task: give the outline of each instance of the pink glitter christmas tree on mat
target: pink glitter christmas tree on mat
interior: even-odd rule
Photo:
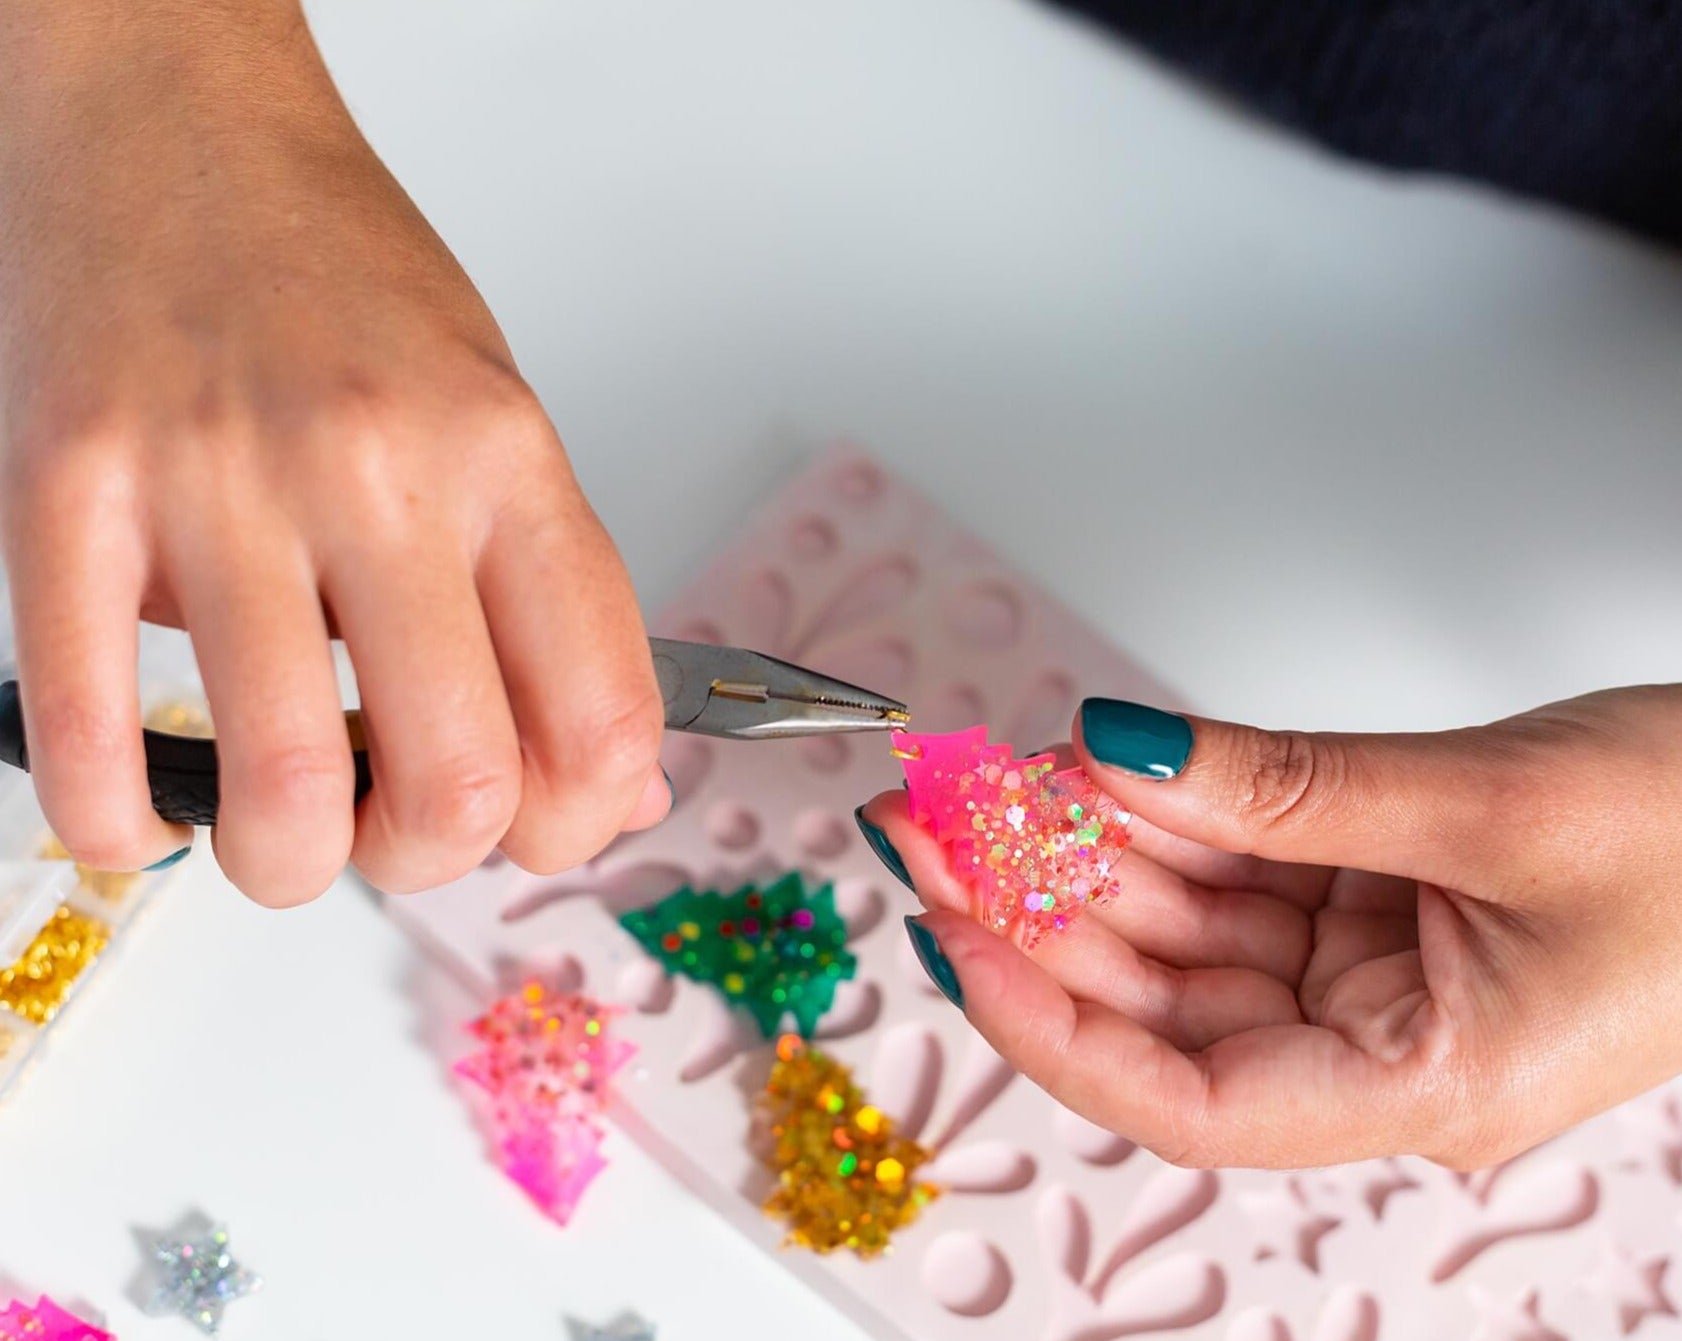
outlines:
[[[606,1106],[611,1078],[635,1052],[634,1044],[611,1037],[612,1010],[586,997],[550,991],[534,981],[497,1002],[468,1028],[484,1046],[457,1064],[456,1071],[488,1095],[488,1114],[501,1167],[552,1220],[565,1225],[586,1188],[605,1164],[598,1151],[605,1133],[598,1119]]]
[[[45,1295],[32,1307],[17,1299],[0,1310],[0,1341],[115,1341],[113,1335],[95,1327],[63,1309]]]
[[[1051,754],[1016,760],[1009,744],[988,744],[985,725],[946,735],[894,733],[893,745],[904,766],[912,818],[948,849],[953,870],[972,892],[971,914],[985,925],[1029,948],[1069,925],[1087,907],[1112,899],[1120,888],[1117,861],[1128,844],[1127,823],[1131,817],[1077,768],[1057,771]]]

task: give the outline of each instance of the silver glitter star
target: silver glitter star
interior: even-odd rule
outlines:
[[[153,1245],[159,1283],[147,1311],[157,1315],[176,1314],[190,1321],[209,1337],[218,1335],[227,1304],[252,1293],[262,1285],[259,1277],[236,1262],[228,1249],[229,1237],[226,1229],[218,1225],[190,1239],[159,1238]]]
[[[657,1341],[654,1326],[633,1312],[626,1312],[619,1315],[607,1324],[598,1326],[574,1320],[569,1324],[574,1341]]]

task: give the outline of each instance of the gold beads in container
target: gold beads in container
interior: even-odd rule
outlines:
[[[43,1025],[50,1021],[69,995],[79,977],[95,961],[110,939],[108,926],[63,905],[59,907],[16,962],[0,971],[0,1004],[31,1023]]]

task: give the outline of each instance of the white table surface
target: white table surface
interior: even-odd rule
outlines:
[[[1682,264],[1602,230],[1463,190],[1353,170],[1220,111],[1142,62],[1019,0],[323,0],[313,13],[321,40],[365,129],[487,293],[651,603],[729,532],[733,517],[816,447],[840,435],[869,444],[1204,707],[1269,724],[1379,728],[1461,724],[1605,684],[1677,677],[1682,648]],[[307,911],[265,914],[224,886],[203,850],[89,1000],[0,1125],[0,1279],[100,1306],[122,1337],[191,1336],[184,1323],[146,1321],[125,1297],[138,1263],[133,1228],[166,1225],[195,1206],[225,1217],[268,1289],[229,1314],[230,1341],[419,1337],[557,1338],[565,1312],[600,1318],[632,1304],[660,1323],[662,1341],[857,1341],[858,1331],[742,1242],[622,1139],[573,1228],[550,1227],[486,1163],[467,1108],[418,1030],[438,977],[350,880]]]

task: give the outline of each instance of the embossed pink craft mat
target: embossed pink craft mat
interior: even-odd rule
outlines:
[[[1177,1170],[1078,1119],[1006,1069],[927,983],[910,954],[899,918],[915,904],[863,845],[849,812],[900,776],[882,738],[744,744],[672,736],[665,755],[681,804],[663,827],[621,841],[588,868],[547,881],[493,864],[446,888],[387,902],[391,913],[486,996],[534,969],[628,1006],[622,1028],[641,1050],[621,1085],[616,1120],[732,1222],[880,1337],[924,1341],[1094,1341],[1145,1334],[1197,1341],[1581,1341],[1625,1335],[1682,1341],[1668,1265],[1682,1249],[1682,1105],[1673,1091],[1649,1095],[1496,1170],[1464,1178],[1408,1158],[1295,1174]],[[776,494],[655,621],[657,633],[745,644],[905,698],[924,732],[989,722],[995,737],[1028,749],[1065,736],[1080,690],[1172,700],[1135,665],[869,457],[845,449],[823,459]],[[940,1152],[926,1175],[947,1191],[880,1261],[778,1250],[782,1230],[758,1211],[768,1179],[748,1152],[749,1104],[769,1068],[770,1049],[705,986],[667,979],[616,924],[616,915],[688,884],[726,889],[794,867],[833,883],[861,965],[820,1032],[821,1046],[851,1064],[873,1100]],[[590,1198],[614,1195],[611,1175],[590,1190],[572,1232],[587,1232]]]

